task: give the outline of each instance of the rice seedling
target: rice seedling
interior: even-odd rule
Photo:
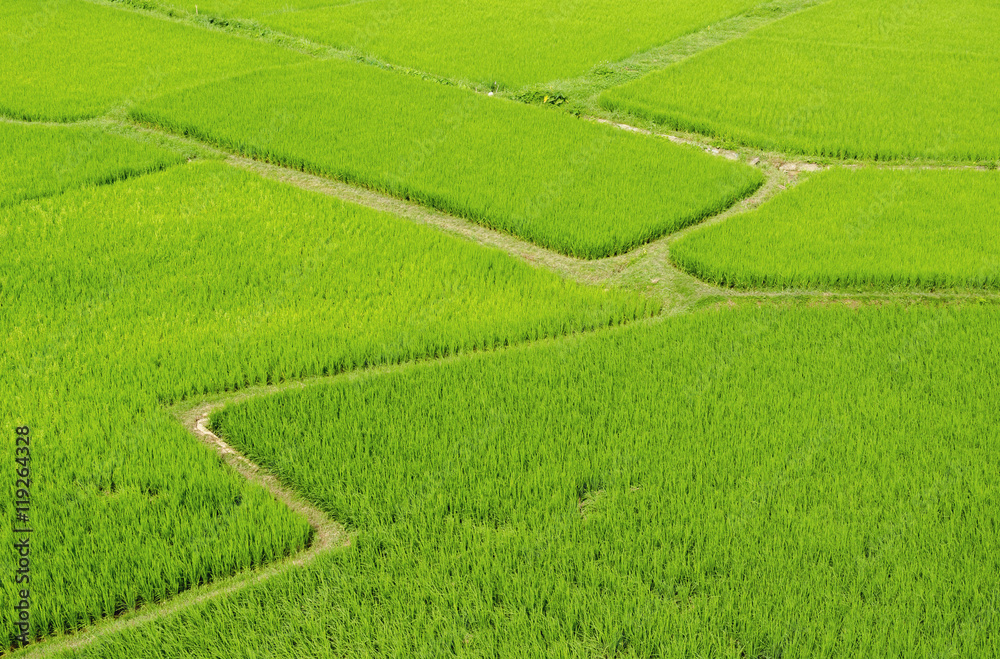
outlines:
[[[1000,9],[990,0],[917,0],[906,3],[888,3],[881,0],[835,0],[772,24],[746,37],[602,94],[604,108],[629,112],[681,130],[694,131],[730,141],[789,152],[847,158],[882,159],[922,158],[995,161],[1000,159],[1000,125],[993,119],[1000,114],[1000,99],[994,92],[1000,83]]]
[[[754,211],[687,235],[671,246],[671,257],[676,264],[699,277],[724,285],[741,287],[988,288],[1000,288],[1000,172],[967,170],[914,170],[834,169],[819,174]]]
[[[353,182],[449,212],[571,255],[592,259],[617,254],[724,209],[759,186],[763,175],[746,165],[709,156],[698,149],[581,120],[570,116],[349,62],[331,61],[261,72],[170,94],[134,107],[132,117],[254,157]]]
[[[715,310],[539,346],[283,394],[226,408],[213,418],[216,429],[358,532],[350,548],[269,583],[103,640],[76,657],[177,656],[251,656],[263,646],[271,657],[419,656],[826,657],[895,656],[997,656],[1000,626],[996,462],[1000,434],[993,421],[1000,374],[1000,308],[987,306],[747,307],[733,311]]]
[[[386,0],[322,2],[315,0],[161,0],[158,4],[226,18],[250,19],[262,25],[319,42],[446,77],[498,88],[517,88],[524,85],[581,75],[602,62],[620,60],[761,4],[763,0],[662,0],[652,3],[629,0],[510,0],[500,3],[483,0],[465,0],[459,4],[449,0],[424,0],[417,2]]]
[[[66,121],[97,116],[179,87],[210,81],[257,69],[305,60],[305,56],[282,49],[266,46],[232,36],[76,0],[5,0],[0,9],[0,115],[23,119],[47,119]]]
[[[107,183],[166,167],[184,160],[181,154],[119,136],[108,134],[95,127],[73,127],[21,124],[0,121],[0,207],[26,199],[50,195],[81,185]]]
[[[502,254],[387,215],[269,181],[216,162],[186,164],[136,179],[0,208],[0,235],[7,250],[0,286],[0,426],[30,425],[34,434],[34,545],[32,636],[68,631],[144,602],[160,601],[196,584],[264,563],[303,547],[310,527],[259,488],[221,467],[217,456],[178,427],[163,405],[212,392],[409,359],[438,356],[614,324],[656,312],[656,305],[638,296],[578,286]],[[7,578],[0,581],[0,628],[11,638],[16,585]],[[12,575],[15,556],[2,552],[0,571]],[[13,501],[13,478],[0,485],[6,501]],[[9,456],[14,454],[12,431],[0,443]],[[0,541],[10,548],[11,524],[4,524]]]

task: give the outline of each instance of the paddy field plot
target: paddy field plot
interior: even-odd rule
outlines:
[[[661,139],[629,133],[555,112],[350,62],[332,61],[265,71],[170,94],[141,104],[132,111],[133,118],[258,158],[322,174],[425,204],[574,256],[594,258],[617,254],[720,211],[755,190],[764,180],[758,170]]]
[[[75,656],[208,656],[220,645],[243,657],[264,646],[273,657],[403,655],[756,657],[996,655],[1000,583],[996,487],[998,431],[992,420],[1000,385],[1000,356],[993,341],[1000,324],[997,307],[896,306],[861,308],[753,307],[701,312],[648,325],[289,393],[228,407],[212,419],[217,431],[357,532],[351,546],[278,580],[106,640]]]
[[[33,585],[39,594],[32,612],[32,636],[68,631],[143,603],[158,602],[195,585],[268,562],[301,548],[309,539],[309,525],[261,489],[228,470],[170,417],[164,405],[202,394],[409,359],[437,356],[614,324],[656,312],[655,303],[621,292],[581,287],[504,255],[384,214],[266,180],[219,163],[194,163],[123,182],[0,207],[0,241],[12,246],[0,275],[0,416],[5,427],[28,424],[35,427]],[[6,578],[0,586],[0,628],[9,634],[17,587]],[[0,569],[12,575],[14,556],[4,552]],[[6,433],[1,446],[13,456],[13,433]],[[0,541],[11,547],[11,525],[4,525]],[[14,479],[7,479],[2,491],[12,501]]]
[[[968,170],[915,170],[835,169],[820,173],[753,212],[734,216],[726,221],[691,233],[671,245],[671,257],[679,266],[697,276],[719,284],[738,287],[989,288],[1000,288],[1000,172]]]
[[[696,132],[767,149],[822,156],[881,160],[915,158],[994,161],[1000,160],[1000,95],[1000,7],[987,0],[919,0],[903,3],[880,0],[831,0],[668,68],[604,93],[600,102],[607,108],[626,111],[677,129]]]
[[[0,121],[0,207],[22,200],[54,194],[80,185],[107,183],[163,168],[182,161],[183,155],[148,144],[104,132],[100,128],[88,126],[55,126],[13,123]]]
[[[227,17],[249,19],[277,30],[441,76],[496,87],[516,88],[527,84],[578,76],[604,61],[618,61],[764,3],[760,0],[658,0],[654,2],[594,0],[509,0],[501,3],[484,0],[426,0],[415,2],[401,0],[337,1],[299,0],[165,0],[163,4]]]
[[[164,92],[257,69],[305,60],[303,55],[223,34],[77,0],[5,0],[0,11],[0,114],[20,119],[68,121],[97,116]]]

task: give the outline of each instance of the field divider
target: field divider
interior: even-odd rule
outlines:
[[[84,648],[107,636],[148,624],[211,600],[230,595],[311,563],[327,552],[348,548],[351,544],[351,536],[343,526],[291,489],[283,485],[274,474],[252,461],[212,432],[208,425],[210,414],[228,405],[293,390],[339,382],[349,382],[403,371],[429,364],[445,364],[461,360],[481,359],[494,354],[510,352],[567,340],[576,340],[590,335],[621,330],[626,327],[660,323],[670,314],[662,314],[611,326],[601,326],[569,334],[519,342],[485,350],[462,351],[443,357],[425,357],[407,361],[366,367],[327,375],[319,375],[216,394],[208,394],[176,403],[167,407],[168,412],[197,440],[211,449],[230,467],[246,479],[264,488],[278,500],[305,517],[314,530],[312,541],[307,549],[262,566],[247,569],[217,582],[191,588],[161,603],[144,603],[138,608],[115,617],[98,620],[89,628],[33,642],[27,646],[1,655],[19,659],[31,659]]]
[[[226,403],[217,401],[175,413],[176,417],[192,435],[215,451],[224,462],[246,479],[264,488],[276,499],[307,519],[314,532],[310,545],[304,550],[260,567],[248,569],[216,582],[192,588],[161,603],[143,605],[135,610],[110,619],[100,620],[89,629],[35,642],[21,650],[11,652],[9,656],[21,658],[41,657],[65,651],[82,649],[104,637],[170,616],[184,609],[243,590],[289,571],[309,564],[326,552],[350,546],[350,536],[341,525],[293,491],[283,486],[274,475],[254,463],[214,434],[207,426],[208,416]]]
[[[414,222],[428,225],[483,246],[500,250],[533,266],[548,269],[567,279],[584,285],[618,287],[642,292],[662,302],[665,316],[687,311],[708,299],[756,299],[809,298],[824,301],[845,300],[851,303],[869,300],[923,300],[1000,299],[1000,295],[986,292],[902,290],[898,291],[853,291],[837,289],[801,289],[779,290],[737,289],[719,286],[699,279],[675,266],[669,256],[670,244],[691,233],[725,221],[733,216],[749,212],[797,184],[800,172],[820,171],[802,167],[803,163],[761,162],[757,164],[766,175],[765,183],[752,195],[718,214],[617,256],[588,260],[561,254],[503,232],[487,228],[467,220],[359,186],[318,175],[233,154],[225,162],[273,180],[395,215]]]
[[[964,170],[989,171],[1000,168],[1000,162],[988,165],[929,159],[896,162],[888,161],[862,161],[855,159],[836,159],[825,157],[808,157],[780,152],[762,150],[751,147],[743,147],[739,150],[715,147],[709,138],[696,133],[684,133],[664,128],[652,130],[595,114],[581,116],[584,119],[634,133],[666,139],[673,143],[696,147],[708,154],[734,161],[744,160],[749,165],[762,168],[768,164],[785,172],[795,173],[806,172],[810,173],[838,167],[849,169],[908,170],[932,170],[941,171]]]
[[[184,426],[195,436],[208,446],[212,447],[228,465],[247,479],[265,488],[278,500],[297,513],[305,517],[314,531],[314,535],[308,548],[295,556],[289,561],[289,567],[294,567],[310,561],[317,554],[331,548],[349,546],[350,538],[345,529],[321,510],[282,485],[275,476],[251,461],[216,435],[209,429],[208,424],[210,414],[225,404],[217,402],[203,405],[191,410],[185,418],[190,420]]]

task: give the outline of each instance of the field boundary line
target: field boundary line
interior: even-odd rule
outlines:
[[[926,300],[983,299],[1000,300],[1000,292],[961,289],[941,291],[913,289],[891,291],[840,289],[792,289],[770,290],[727,288],[699,279],[674,265],[669,257],[670,244],[690,233],[725,221],[733,216],[751,211],[798,183],[800,171],[816,171],[820,169],[796,170],[762,161],[759,165],[765,174],[765,182],[756,192],[715,215],[649,242],[621,255],[590,260],[570,256],[550,250],[510,234],[483,226],[465,219],[363,187],[319,175],[232,154],[225,162],[231,165],[273,180],[376,210],[389,213],[415,223],[427,225],[485,247],[498,249],[532,266],[546,269],[582,285],[614,287],[644,293],[663,303],[663,316],[685,311],[707,299],[741,298],[762,299],[795,298],[862,300]]]
[[[732,161],[742,161],[752,166],[760,167],[766,162],[787,173],[815,172],[838,167],[848,169],[871,169],[887,171],[901,171],[920,170],[943,171],[962,170],[991,171],[1000,170],[1000,162],[995,164],[923,158],[905,158],[881,161],[837,158],[763,150],[755,147],[739,145],[735,148],[716,147],[711,137],[697,133],[687,133],[663,128],[652,122],[652,128],[642,128],[618,119],[611,119],[605,116],[583,114],[582,119],[609,126],[629,132],[666,139],[675,144],[682,144],[699,148],[707,154],[725,158]]]

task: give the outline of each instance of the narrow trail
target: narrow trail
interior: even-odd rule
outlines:
[[[38,641],[20,650],[11,652],[9,656],[21,658],[43,657],[62,652],[82,649],[107,636],[165,618],[178,612],[239,591],[311,563],[324,553],[349,546],[350,536],[343,527],[319,509],[279,482],[277,478],[245,457],[214,434],[207,426],[209,415],[227,403],[225,398],[175,412],[175,417],[193,435],[216,452],[226,464],[248,480],[262,487],[293,511],[306,518],[313,530],[311,542],[304,550],[261,567],[251,568],[209,584],[192,588],[160,604],[145,604],[136,610],[111,619],[104,618],[86,630]],[[230,397],[230,400],[241,400],[249,397],[245,391]]]
[[[753,194],[720,213],[617,256],[591,260],[577,258],[549,250],[512,235],[485,227],[467,220],[358,186],[289,168],[233,155],[226,160],[229,164],[277,181],[377,210],[391,213],[417,223],[429,225],[483,246],[498,249],[533,266],[545,268],[573,281],[586,285],[615,287],[641,292],[663,303],[666,311],[683,311],[707,299],[740,298],[776,299],[780,298],[942,300],[974,298],[1000,300],[1000,292],[955,290],[939,291],[904,289],[892,292],[832,289],[790,289],[770,290],[725,288],[704,281],[676,267],[670,260],[670,244],[690,233],[725,221],[733,216],[751,211],[796,184],[798,170],[789,170],[773,163],[758,163],[766,175],[765,183]]]
[[[288,567],[300,566],[310,561],[317,554],[334,547],[349,546],[350,538],[343,527],[293,491],[284,487],[277,478],[251,461],[221,439],[208,428],[210,414],[224,406],[225,402],[215,402],[201,405],[184,414],[180,419],[185,428],[203,442],[213,448],[227,464],[250,481],[262,486],[278,500],[295,512],[305,517],[313,529],[313,537],[308,548],[288,561]]]
[[[461,360],[482,359],[495,354],[512,352],[624,328],[625,324],[599,327],[570,335],[554,336],[481,351],[460,352],[440,358],[423,358],[399,363],[374,366],[330,375],[314,376],[268,385],[262,385],[220,394],[209,394],[168,407],[171,414],[189,433],[211,449],[231,468],[248,480],[264,488],[276,499],[307,519],[313,530],[312,540],[306,549],[261,567],[248,569],[210,584],[194,587],[161,603],[144,604],[135,610],[115,617],[98,620],[89,628],[60,636],[49,637],[3,655],[18,659],[33,659],[86,648],[106,637],[166,618],[184,610],[240,591],[310,564],[323,554],[351,546],[351,536],[342,525],[288,487],[266,469],[256,464],[216,435],[208,427],[209,415],[225,406],[289,391],[401,372],[429,364],[446,364]],[[668,313],[627,323],[627,327],[664,322]]]

